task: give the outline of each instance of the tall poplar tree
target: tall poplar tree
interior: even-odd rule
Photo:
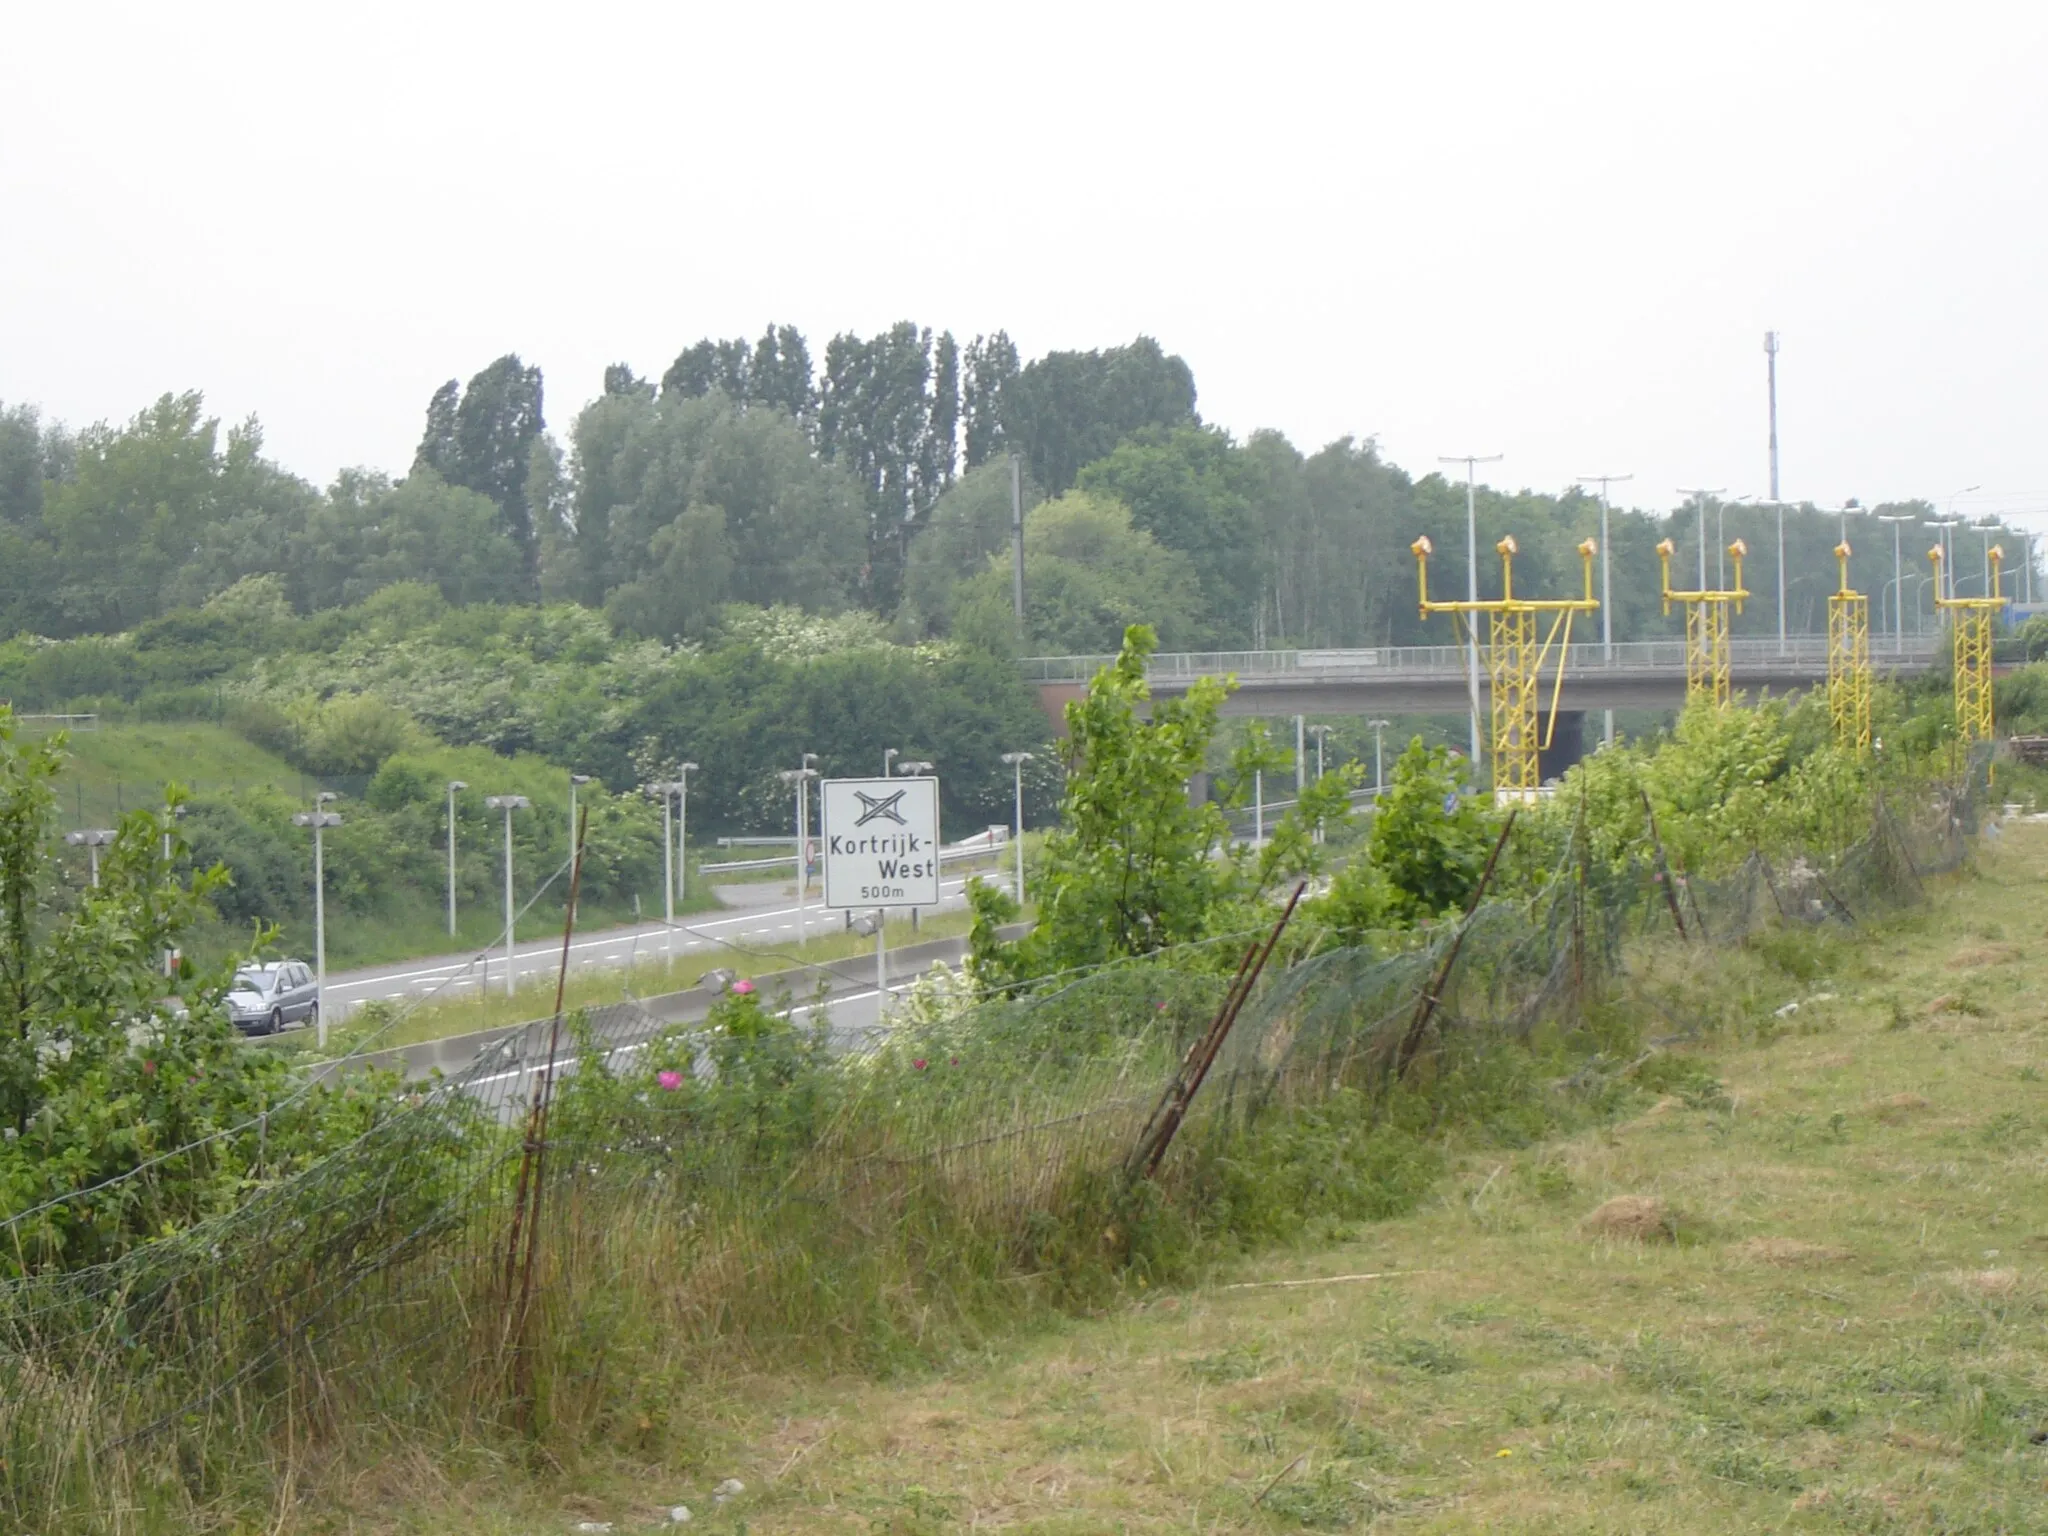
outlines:
[[[473,376],[464,390],[452,379],[436,391],[429,404],[426,429],[415,458],[415,468],[432,468],[445,482],[484,494],[499,507],[506,532],[520,550],[529,575],[538,572],[538,542],[526,494],[533,444],[544,428],[542,370],[523,365],[517,354],[506,354]]]

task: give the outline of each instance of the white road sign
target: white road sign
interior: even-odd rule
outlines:
[[[938,781],[930,776],[893,779],[826,780],[822,783],[824,900],[827,907],[863,909],[936,905],[940,899],[940,865]]]

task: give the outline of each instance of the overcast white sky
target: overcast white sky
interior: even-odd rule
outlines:
[[[614,360],[657,374],[687,341],[795,322],[813,342],[907,318],[961,335],[1006,327],[1026,354],[1154,335],[1195,367],[1204,417],[1240,433],[1277,426],[1306,448],[1343,433],[1377,434],[1390,458],[1420,473],[1440,454],[1505,452],[1495,483],[1557,489],[1585,472],[1634,471],[1617,499],[1668,506],[1678,485],[1767,491],[1763,330],[1779,329],[1783,493],[1824,502],[1973,493],[1965,511],[2048,509],[2048,5],[1871,3],[1247,5],[565,4],[85,4],[13,0],[0,31],[0,400],[34,402],[72,425],[129,415],[161,391],[199,387],[224,417],[260,414],[274,455],[321,483],[346,463],[405,469],[431,389],[512,349],[545,368],[550,426],[561,433]]]

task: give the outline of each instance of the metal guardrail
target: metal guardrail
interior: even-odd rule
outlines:
[[[1236,675],[1241,681],[1269,677],[1343,678],[1462,676],[1468,664],[1466,647],[1451,645],[1438,646],[1156,654],[1148,664],[1147,677],[1155,681],[1191,680],[1202,676]],[[1567,673],[1673,672],[1684,673],[1685,641],[1674,639],[1614,643],[1610,657],[1599,642],[1576,643],[1564,648]],[[1826,670],[1827,642],[1825,636],[1796,636],[1781,644],[1774,638],[1731,640],[1731,661],[1739,669]],[[1086,682],[1116,658],[1108,655],[1027,658],[1019,662],[1027,681],[1038,683]],[[1869,653],[1874,666],[1926,666],[1938,655],[1939,641],[1929,637],[1910,638],[1899,644],[1890,637],[1872,636]],[[1479,647],[1482,663],[1489,647]]]

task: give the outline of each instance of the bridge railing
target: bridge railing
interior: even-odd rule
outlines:
[[[1466,648],[1453,645],[1432,646],[1282,650],[1155,654],[1148,666],[1148,679],[1164,682],[1233,674],[1242,679],[1281,677],[1457,676],[1468,666]],[[1614,643],[1610,656],[1599,641],[1567,646],[1564,665],[1571,674],[1684,671],[1685,643],[1679,638]],[[1826,668],[1827,638],[1809,636],[1738,638],[1731,640],[1731,661],[1738,670],[1768,670],[1779,667],[1804,673]],[[1025,658],[1020,664],[1028,681],[1040,683],[1086,682],[1115,657],[1106,655]],[[1870,657],[1876,666],[1925,665],[1936,655],[1939,642],[1931,637],[1907,637],[1902,643],[1889,636],[1870,638]],[[1479,647],[1483,667],[1488,647]]]

